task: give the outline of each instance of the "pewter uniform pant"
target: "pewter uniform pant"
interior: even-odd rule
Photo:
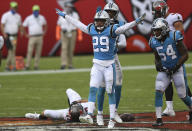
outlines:
[[[167,75],[165,72],[158,72],[156,79],[156,90],[159,90],[163,92],[165,91],[172,79],[172,81],[173,81],[177,91],[178,95],[180,98],[184,98],[186,95],[186,90],[184,76],[183,69],[181,66],[178,70],[178,72],[177,72],[174,74],[173,74],[171,78],[168,76]]]
[[[31,62],[31,60],[33,53],[34,48],[35,50],[35,56],[34,63],[34,67],[38,67],[39,66],[39,62],[42,50],[43,40],[43,36],[30,36],[28,43],[27,59],[26,63],[26,67],[29,67]]]
[[[76,41],[76,35],[77,35],[76,31],[71,31],[73,32],[61,32],[61,39],[62,43],[61,50],[61,65],[65,65],[71,67],[72,67],[72,60],[74,52],[74,49]]]

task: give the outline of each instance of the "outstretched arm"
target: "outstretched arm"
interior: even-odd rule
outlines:
[[[78,28],[85,33],[88,34],[88,31],[87,26],[78,20],[71,17],[66,14],[58,9],[56,9],[56,13],[60,16],[64,18],[69,22]]]
[[[136,19],[136,20],[129,23],[126,23],[126,24],[122,26],[117,28],[115,31],[116,34],[121,34],[125,32],[125,31],[130,29],[137,25],[137,24],[142,23],[142,22],[144,19],[146,15],[145,13],[140,17]]]

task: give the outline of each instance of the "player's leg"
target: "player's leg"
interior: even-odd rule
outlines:
[[[184,76],[183,72],[183,68],[181,67],[173,76],[174,83],[177,91],[178,95],[186,105],[189,109],[190,110],[189,112],[190,116],[189,120],[191,124],[192,122],[192,101],[188,95],[186,91]]]
[[[69,104],[70,106],[72,102],[76,101],[80,101],[81,99],[81,97],[77,92],[70,88],[69,87],[66,91],[67,96],[69,101]]]
[[[39,69],[39,63],[41,55],[43,43],[43,36],[38,36],[36,39],[36,49],[34,61],[34,69],[37,70]]]
[[[155,124],[152,125],[155,126],[161,126],[163,125],[161,113],[162,113],[163,98],[163,94],[165,90],[170,82],[170,78],[168,78],[166,73],[164,72],[158,72],[156,79],[155,88],[156,92],[155,93],[155,103],[156,117],[157,119]]]
[[[116,104],[115,97],[114,86],[116,81],[116,77],[115,64],[114,64],[110,65],[111,66],[105,68],[104,74],[106,87],[106,91],[108,95],[109,99],[109,108],[110,116],[110,120],[108,124],[108,128],[113,128],[115,125],[115,112]]]
[[[185,64],[183,64],[182,68],[183,66],[184,77],[186,89],[188,95],[192,100],[192,95],[188,84],[186,72]]]
[[[102,86],[98,89],[97,98],[98,113],[96,117],[97,120],[97,124],[101,126],[104,125],[103,114],[103,107],[104,101],[105,91],[105,87],[104,80]]]
[[[116,77],[116,83],[114,87],[115,88],[115,92],[116,106],[115,119],[118,123],[122,123],[122,121],[117,112],[118,107],[120,102],[121,95],[122,83],[123,75],[121,67],[120,62],[117,55],[115,57],[115,63]]]
[[[25,68],[27,70],[29,70],[32,56],[33,51],[34,47],[34,42],[35,42],[33,37],[30,37],[28,43],[27,55],[26,60],[27,58]]]
[[[92,124],[93,124],[93,117],[92,119],[94,109],[95,109],[96,96],[98,88],[100,87],[103,80],[103,71],[104,67],[94,63],[92,68],[91,71],[90,86],[89,92],[88,103],[88,115],[84,116],[80,116],[80,118],[79,118],[81,122],[86,122]]]
[[[173,109],[173,86],[171,81],[170,84],[169,84],[167,89],[165,91],[166,104],[166,108],[163,112],[162,115],[165,116],[175,116],[175,111]]]

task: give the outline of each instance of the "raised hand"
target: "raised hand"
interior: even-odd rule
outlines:
[[[63,12],[56,8],[56,13],[60,16],[64,17],[65,19],[66,13]]]
[[[146,13],[144,13],[144,14],[135,20],[137,24],[141,24],[139,23],[144,24],[142,22],[144,19],[146,15]]]

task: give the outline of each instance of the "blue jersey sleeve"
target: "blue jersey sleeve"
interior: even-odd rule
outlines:
[[[115,32],[118,27],[120,27],[119,24],[115,24],[111,26],[110,33],[113,38],[117,37],[118,36]]]
[[[177,30],[177,31],[174,32],[174,39],[176,42],[182,40],[183,40],[184,37],[183,36],[181,32]]]

